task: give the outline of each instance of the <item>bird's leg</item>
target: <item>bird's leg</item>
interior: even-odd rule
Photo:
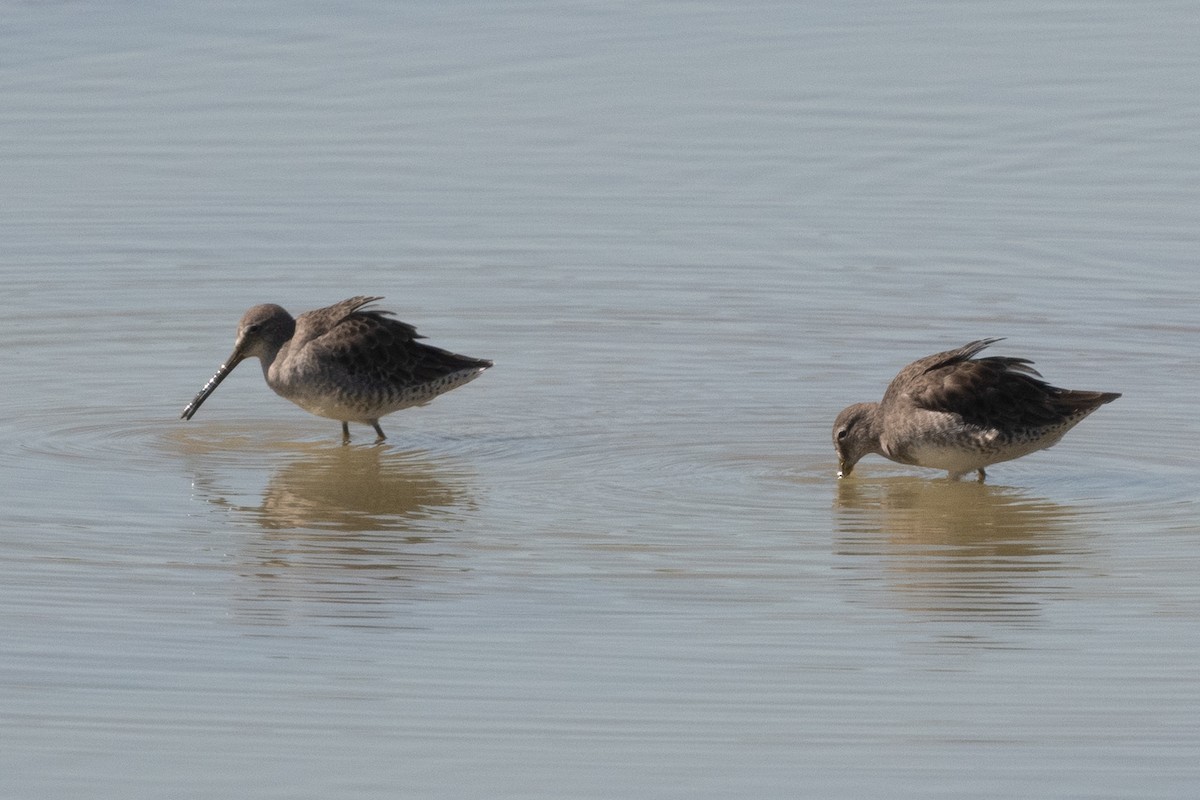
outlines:
[[[350,437],[348,425],[348,422],[344,421],[342,423],[343,445],[347,445],[351,442]]]
[[[371,422],[377,434],[376,444],[381,443],[387,439],[379,424],[377,419]]]
[[[982,483],[985,481],[986,475],[984,468],[980,467],[977,471],[977,482]]]

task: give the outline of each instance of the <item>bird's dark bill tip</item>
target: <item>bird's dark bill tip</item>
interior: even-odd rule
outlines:
[[[181,419],[190,420],[199,408],[238,363],[243,359],[236,353],[225,363],[221,367],[196,395],[190,403],[186,406],[181,415]]]
[[[180,418],[186,420],[190,420],[198,410],[200,406],[207,397],[207,392],[201,392],[197,397],[192,400],[183,410]]]

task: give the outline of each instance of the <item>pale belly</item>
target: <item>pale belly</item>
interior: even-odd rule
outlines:
[[[284,397],[310,413],[326,418],[342,421],[351,421],[368,423],[372,420],[376,420],[396,411],[426,404],[438,395],[431,391],[427,396],[409,396],[400,401],[377,404],[358,404],[339,402],[336,398],[299,394],[287,395],[280,393]]]
[[[995,430],[957,437],[929,438],[907,442],[890,448],[884,446],[886,456],[898,462],[929,468],[945,470],[952,475],[966,474],[994,464],[1018,458],[1051,446],[1062,438],[1065,429],[1047,435],[1016,438],[1001,437]]]
[[[336,420],[370,423],[396,411],[429,403],[439,395],[468,382],[482,374],[482,370],[472,369],[450,374],[426,383],[406,387],[342,386],[319,377],[309,380],[303,374],[271,375],[267,382],[276,393],[314,415]]]

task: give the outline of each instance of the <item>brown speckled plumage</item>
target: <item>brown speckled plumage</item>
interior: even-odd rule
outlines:
[[[901,463],[944,469],[954,478],[975,470],[982,481],[985,467],[1055,445],[1065,433],[1100,406],[1120,397],[1118,393],[1067,390],[1054,387],[1043,381],[1028,359],[1007,357],[974,358],[982,350],[999,339],[985,339],[914,361],[899,372],[878,403],[860,403],[845,408],[835,421],[833,437],[839,460],[840,476],[848,475],[861,457],[873,452]]]
[[[359,296],[293,317],[280,306],[272,304],[253,306],[240,320],[234,352],[186,408],[181,417],[189,420],[222,380],[246,357],[259,357],[267,384],[278,394],[314,414],[342,421],[343,441],[349,441],[348,421],[370,424],[381,442],[385,437],[378,419],[400,409],[422,404],[477,377],[493,364],[490,360],[470,358],[424,344],[413,326],[390,317],[391,312],[362,308],[382,297]]]

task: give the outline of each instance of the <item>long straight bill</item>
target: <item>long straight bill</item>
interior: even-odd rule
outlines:
[[[189,421],[202,404],[243,358],[235,352],[219,369],[182,412],[181,418]]]

